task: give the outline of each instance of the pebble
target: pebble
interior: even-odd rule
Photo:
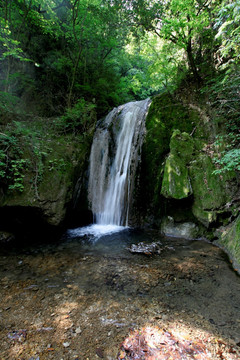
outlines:
[[[75,333],[77,334],[81,334],[82,331],[80,327],[78,327],[77,329],[76,327]]]
[[[70,343],[69,342],[65,342],[64,344],[63,342],[63,346],[66,348],[70,346]]]

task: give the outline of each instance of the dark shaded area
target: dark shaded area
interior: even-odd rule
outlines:
[[[47,221],[43,213],[39,208],[18,206],[6,206],[0,208],[0,216],[1,220],[0,229],[2,231],[7,231],[11,233],[16,237],[12,240],[10,245],[12,246],[13,244],[23,246],[28,243],[32,243],[43,242],[47,243],[55,240],[60,237],[64,228],[50,225]]]

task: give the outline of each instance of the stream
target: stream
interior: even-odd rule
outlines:
[[[185,339],[199,339],[204,343],[211,359],[240,359],[240,278],[234,270],[223,251],[207,242],[161,237],[157,231],[125,230],[96,238],[92,235],[80,236],[73,232],[56,243],[10,248],[1,246],[0,253],[0,359],[22,360],[67,359],[91,360],[103,358],[111,360],[124,358],[120,351],[121,344],[133,330],[149,327],[166,330]],[[129,252],[130,245],[142,243],[147,244],[160,241],[157,254]]]

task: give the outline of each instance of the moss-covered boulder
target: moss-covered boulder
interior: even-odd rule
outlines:
[[[170,154],[167,159],[165,165],[164,170],[164,174],[162,184],[161,193],[165,198],[181,199],[185,198],[192,194],[192,189],[189,177],[188,170],[185,163],[178,155]]]
[[[9,190],[2,194],[0,198],[0,207],[32,207],[39,210],[47,223],[54,226],[58,226],[63,221],[66,214],[67,206],[72,198],[77,176],[80,176],[84,165],[86,155],[88,151],[81,143],[69,144],[63,139],[49,139],[48,146],[51,146],[52,151],[46,154],[43,161],[36,165],[36,172],[26,169],[23,185],[24,185],[23,191],[13,190]]]
[[[192,158],[194,150],[194,141],[192,137],[192,136],[185,132],[181,132],[178,128],[177,130],[174,130],[172,136],[170,140],[170,153],[173,155],[177,156],[183,160],[186,165],[187,165]]]
[[[219,229],[218,233],[219,237],[219,238],[215,243],[226,251],[231,259],[233,263],[233,267],[240,273],[240,214],[237,219],[227,227]]]
[[[184,132],[190,134],[197,125],[199,120],[197,112],[193,109],[191,109],[181,101],[179,97],[170,94],[166,92],[153,98],[146,121],[146,136],[142,151],[142,159],[140,173],[140,184],[138,184],[138,189],[137,200],[135,206],[141,212],[143,217],[154,212],[154,216],[159,218],[163,215],[164,211],[163,197],[161,195],[161,191],[166,157],[170,150],[170,140],[174,132],[177,140],[178,133],[174,131],[179,129],[180,133]],[[171,147],[174,149],[174,140]],[[181,142],[185,143],[184,137]],[[182,146],[185,150],[185,145]]]
[[[194,196],[194,201],[192,209],[194,216],[203,224],[207,227],[213,222],[217,220],[217,211],[229,201],[231,197],[231,192],[229,188],[227,183],[228,177],[224,176],[215,175],[214,173],[215,167],[210,157],[206,154],[200,152],[190,164],[189,170],[190,178]]]
[[[82,135],[78,133],[58,131],[53,119],[35,118],[30,122],[28,118],[18,122],[12,122],[8,130],[3,127],[0,150],[3,160],[8,159],[8,164],[1,165],[0,188],[0,230],[19,233],[21,237],[26,233],[36,236],[45,228],[47,232],[52,229],[53,233],[65,224],[67,215],[69,222],[76,212],[73,208],[77,208],[79,218],[78,224],[87,222],[80,217],[88,215],[87,192],[84,186],[85,179],[84,174],[86,173],[91,145],[93,130],[89,129],[89,134]]]
[[[161,190],[161,194],[166,198],[181,199],[188,197],[192,194],[192,189],[189,177],[188,168],[188,163],[191,159],[194,149],[194,144],[193,140],[191,136],[185,132],[181,133],[179,129],[174,130],[170,141],[170,153],[166,160]]]

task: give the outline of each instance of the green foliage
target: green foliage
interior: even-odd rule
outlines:
[[[37,131],[28,127],[23,123],[16,121],[6,127],[5,128],[5,133],[0,133],[0,185],[4,188],[13,191],[23,192],[25,179],[27,172],[32,174],[32,183],[35,189],[40,181],[41,181],[44,169],[44,159],[47,154],[46,151],[48,148],[42,139],[40,138],[41,134]]]
[[[175,90],[183,78],[190,74],[197,82],[212,76],[216,64],[223,68],[224,64],[236,65],[239,58],[239,0],[226,2],[214,0],[209,2],[194,0],[168,0],[163,2],[148,0],[65,0],[44,0],[40,2],[36,0],[3,0],[0,6],[0,46],[2,71],[0,75],[0,91],[25,101],[27,109],[33,109],[37,114],[49,116],[59,116],[59,126],[62,132],[84,133],[87,128],[84,118],[85,113],[90,120],[88,107],[94,104],[98,117],[105,115],[111,108],[127,101],[149,97],[165,89],[171,92]],[[78,99],[84,99],[85,104],[78,106]],[[18,101],[16,108],[21,107]]]
[[[222,152],[221,154],[221,158],[219,159],[215,159],[215,163],[221,167],[213,172],[215,174],[220,174],[229,171],[240,171],[240,149],[230,149],[232,150]]]
[[[216,115],[216,122],[220,124],[223,128],[223,135],[217,137],[215,145],[218,150],[218,156],[215,160],[218,168],[215,173],[220,174],[229,171],[239,171],[239,165],[240,157],[239,159],[240,127],[240,96],[239,92],[240,82],[240,71],[237,65],[233,67],[229,67],[224,71],[221,72],[207,83],[207,87],[203,91],[209,98],[211,107],[212,107]]]
[[[4,60],[8,57],[12,57],[18,59],[22,61],[31,61],[28,59],[24,56],[22,48],[20,46],[20,41],[14,39],[11,32],[8,21],[3,19],[4,18],[0,17],[0,35],[1,53],[0,60]]]
[[[219,50],[222,57],[228,60],[224,61],[222,65],[225,67],[231,65],[232,62],[238,62],[240,57],[240,12],[240,0],[234,1],[228,1],[222,5],[218,13],[218,17],[216,19],[215,26],[218,30],[216,38],[221,39],[221,45]]]
[[[85,136],[89,127],[92,126],[95,120],[95,112],[96,104],[87,102],[83,99],[79,99],[73,107],[66,110],[65,114],[55,120],[54,124],[58,132],[63,133],[73,133],[74,135],[79,134]]]
[[[19,140],[16,136],[11,133],[5,134],[0,132],[0,183],[4,186],[8,186],[9,190],[17,190],[22,192],[24,188],[23,182],[24,178],[24,173],[27,167],[28,163],[27,159],[22,158],[23,152]]]
[[[24,159],[20,159],[16,160],[12,160],[11,162],[10,169],[10,173],[9,177],[12,183],[9,187],[8,186],[9,190],[16,190],[21,192],[24,190],[24,186],[23,182],[24,178],[24,171],[26,171],[26,166],[28,162],[28,160]]]
[[[187,57],[189,69],[193,76],[195,81],[199,82],[202,76],[206,75],[206,68],[205,63],[207,62],[210,69],[213,65],[213,54],[215,46],[214,37],[214,31],[212,26],[214,14],[216,11],[217,3],[214,1],[208,3],[196,0],[172,0],[162,2],[147,0],[111,0],[110,2],[114,4],[120,12],[124,13],[126,17],[131,18],[132,30],[135,36],[139,36],[139,32],[152,32],[165,41],[166,44],[171,43],[171,47],[176,51],[183,50]],[[174,56],[170,60],[174,62]]]
[[[3,114],[7,112],[11,112],[15,111],[15,108],[19,100],[17,97],[9,93],[4,91],[0,91],[0,123],[2,119],[3,120]]]
[[[65,160],[66,159],[60,158],[61,159],[55,158],[51,160],[49,160],[48,165],[48,170],[52,172],[53,171],[57,171],[62,174],[66,172],[67,166],[67,164]]]

